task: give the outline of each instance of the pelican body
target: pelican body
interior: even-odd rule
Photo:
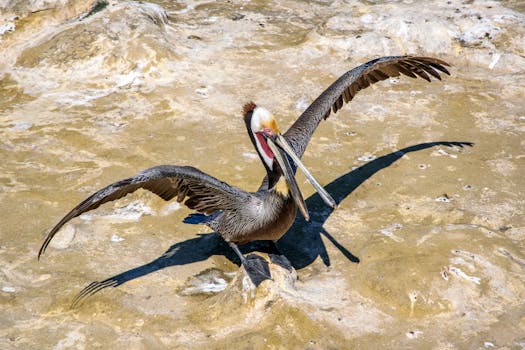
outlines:
[[[251,102],[244,106],[243,111],[245,123],[250,137],[267,171],[267,177],[257,192],[247,193],[239,189],[235,189],[237,193],[235,194],[238,205],[231,210],[218,212],[209,216],[192,214],[184,221],[188,223],[204,223],[217,232],[229,243],[243,244],[256,240],[271,240],[275,241],[282,237],[295,220],[298,205],[304,210],[303,214],[308,220],[308,214],[301,194],[295,181],[294,172],[286,156],[281,154],[282,159],[275,158],[281,151],[273,146],[273,141],[268,139],[280,135],[274,116],[264,109]],[[293,188],[298,191],[294,198]]]
[[[342,108],[343,104],[351,101],[357,92],[379,81],[402,74],[413,78],[420,77],[431,82],[431,77],[441,80],[440,73],[448,74],[446,62],[435,58],[407,56],[390,56],[372,60],[349,71],[343,75],[330,86],[310,105],[284,134],[280,134],[275,117],[267,110],[250,102],[243,107],[243,116],[249,136],[266,170],[266,175],[257,192],[248,192],[221,181],[191,166],[161,165],[146,169],[134,176],[114,183],[94,193],[74,208],[50,230],[38,253],[39,258],[45,251],[51,240],[64,224],[83,213],[97,208],[104,203],[119,199],[141,188],[151,191],[167,201],[174,198],[196,212],[185,218],[184,223],[206,225],[222,236],[236,252],[244,266],[250,268],[253,262],[243,256],[237,246],[256,240],[277,240],[283,236],[295,220],[298,210],[307,221],[309,216],[304,200],[295,180],[296,166],[301,169],[329,207],[335,207],[336,203],[309,172],[300,160],[313,133],[321,121]],[[257,265],[253,270],[263,273]]]

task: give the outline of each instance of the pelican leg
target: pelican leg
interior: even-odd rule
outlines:
[[[290,272],[294,271],[293,270],[293,266],[292,264],[289,260],[280,250],[277,245],[277,241],[274,240],[270,242],[272,242],[274,253],[270,253],[268,254],[271,262],[282,267]]]
[[[271,275],[269,267],[267,261],[263,258],[255,254],[250,254],[246,257],[242,254],[237,245],[232,242],[228,242],[231,248],[233,249],[240,259],[243,266],[245,270],[253,284],[257,287],[263,280],[271,279]]]

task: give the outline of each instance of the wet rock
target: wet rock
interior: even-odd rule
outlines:
[[[2,6],[2,11],[0,14],[0,23],[5,22],[1,27],[8,30],[0,31],[0,41],[5,49],[9,49],[3,51],[4,55],[0,64],[0,68],[8,67],[13,63],[12,60],[25,48],[24,41],[31,37],[33,41],[37,38],[41,38],[56,33],[55,26],[59,26],[65,22],[88,12],[97,5],[97,0],[81,1],[82,0],[48,1],[33,1],[11,1]]]
[[[467,59],[495,67],[502,70],[523,68],[525,62],[517,56],[506,54],[509,43],[514,53],[520,55],[524,46],[525,32],[519,23],[524,21],[524,14],[494,5],[489,8],[481,3],[475,2],[466,5],[453,1],[445,3],[429,3],[429,9],[410,3],[392,5],[380,3],[369,6],[356,3],[349,13],[342,11],[328,20],[322,32],[330,37],[343,35],[344,39],[339,39],[335,41],[348,48],[351,57],[364,57],[370,50],[380,55],[387,55],[393,52],[423,52],[453,55],[460,49],[458,45],[470,49],[466,51]],[[504,57],[504,64],[491,61],[491,55],[497,55],[498,59]],[[512,32],[512,39],[507,35]]]
[[[247,324],[252,324],[266,320],[266,314],[271,306],[277,303],[282,303],[283,296],[290,293],[295,293],[295,282],[297,278],[295,270],[289,271],[269,261],[270,268],[272,279],[263,281],[257,288],[252,282],[249,276],[243,268],[239,269],[235,276],[221,292],[203,302],[203,308],[194,310],[192,314],[192,319],[200,323],[204,318],[206,321],[206,327],[214,330],[218,332],[225,332],[220,330],[225,324],[229,325],[227,332],[231,332],[235,329],[241,329],[245,328]]]
[[[10,1],[0,13],[0,159],[0,210],[3,214],[1,227],[0,274],[2,280],[0,348],[113,347],[117,349],[142,348],[315,348],[448,348],[519,347],[525,333],[524,304],[525,252],[523,161],[524,12],[519,2],[453,1],[370,1],[302,2],[276,1],[269,6],[243,1],[185,3],[162,1],[68,1]],[[153,195],[134,194],[112,206],[105,205],[61,229],[48,249],[60,249],[37,263],[35,254],[41,241],[40,232],[53,226],[67,211],[93,191],[155,164],[193,165],[222,180],[255,191],[263,176],[258,156],[249,143],[239,110],[249,99],[268,107],[277,117],[283,132],[326,86],[349,68],[374,57],[406,53],[439,57],[451,63],[451,76],[433,84],[403,78],[391,79],[359,93],[351,104],[321,124],[309,145],[303,161],[340,203],[335,211],[325,207],[298,174],[313,219],[309,224],[299,219],[279,244],[295,267],[293,272],[269,262],[272,277],[255,288],[227,245],[203,227],[181,224],[189,210],[176,202],[167,203]],[[75,310],[68,309],[75,294],[92,281],[102,281],[113,276],[118,278]],[[265,255],[256,248],[246,254]]]

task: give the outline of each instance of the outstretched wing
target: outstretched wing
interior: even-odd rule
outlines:
[[[205,214],[210,214],[218,210],[232,210],[243,206],[251,199],[251,194],[235,187],[229,185],[193,167],[183,166],[162,165],[147,169],[132,177],[114,183],[98,191],[87,198],[74,208],[51,229],[38,253],[39,258],[45,251],[51,240],[64,224],[83,213],[97,208],[104,203],[118,199],[141,188],[151,191],[167,201],[176,197],[177,201],[181,202],[187,197],[189,198],[183,203],[190,208]]]
[[[440,73],[450,74],[445,67],[450,65],[445,62],[436,58],[407,56],[390,56],[376,59],[363,64],[347,72],[338,79],[313,102],[286,132],[284,135],[298,156],[302,156],[311,137],[321,120],[329,117],[331,110],[334,114],[346,103],[350,102],[358,92],[377,82],[402,74],[414,78],[420,77],[430,82],[432,77],[441,80]]]

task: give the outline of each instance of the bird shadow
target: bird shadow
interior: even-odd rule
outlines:
[[[326,237],[350,262],[359,263],[360,259],[343,246],[328,232],[322,226],[332,213],[334,209],[328,207],[316,192],[305,201],[310,212],[311,222],[306,222],[303,218],[298,216],[290,229],[277,243],[278,250],[288,258],[294,268],[299,269],[306,267],[319,257],[326,266],[330,266],[330,258],[321,236]],[[212,256],[220,255],[224,256],[235,264],[240,265],[240,260],[225,241],[217,233],[208,233],[174,244],[161,256],[148,263],[113,276],[103,281],[93,282],[81,291],[74,300],[72,306],[78,305],[83,299],[109,287],[116,287],[127,282],[167,267],[188,264],[206,260]],[[338,205],[359,186],[377,172],[391,165],[405,154],[426,149],[437,146],[458,147],[473,146],[472,142],[444,141],[436,141],[410,146],[377,158],[341,176],[324,187],[332,196]],[[241,250],[243,254],[255,251],[273,253],[276,246],[265,241],[255,241],[242,246]]]

